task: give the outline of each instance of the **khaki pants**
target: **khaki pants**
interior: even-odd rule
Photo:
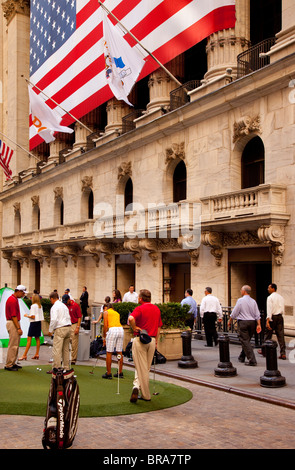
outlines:
[[[72,347],[71,356],[71,361],[74,362],[77,360],[78,347],[79,339],[79,332],[76,336],[75,332],[77,326],[77,322],[76,324],[72,324],[71,329],[71,343]]]
[[[71,326],[66,326],[58,328],[54,331],[53,348],[53,368],[60,368],[62,363],[64,368],[70,368],[69,359],[69,349],[71,333]]]
[[[20,340],[20,336],[13,322],[14,321],[9,320],[8,322],[7,320],[6,326],[9,336],[9,342],[7,352],[6,367],[11,367],[15,365],[18,355]]]
[[[135,376],[133,386],[141,390],[141,394],[144,399],[149,400],[151,399],[151,396],[149,386],[149,375],[155,351],[155,338],[152,338],[152,340],[149,344],[145,344],[141,343],[139,337],[135,337],[133,341],[132,346],[132,355],[135,367]]]

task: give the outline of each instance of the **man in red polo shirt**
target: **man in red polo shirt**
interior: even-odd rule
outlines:
[[[7,299],[5,307],[6,320],[7,320],[6,326],[9,336],[9,340],[7,352],[7,357],[6,361],[5,370],[16,371],[22,367],[16,364],[19,349],[20,339],[23,333],[20,324],[21,317],[20,312],[19,303],[18,299],[23,297],[27,292],[26,287],[22,285],[18,285],[16,288],[14,293]]]
[[[135,376],[133,384],[133,388],[130,402],[134,403],[137,401],[139,390],[141,391],[141,399],[148,401],[152,398],[151,397],[149,386],[149,375],[154,355],[162,324],[160,309],[155,305],[151,304],[151,292],[145,289],[140,291],[139,296],[139,300],[140,306],[135,308],[129,318],[129,323],[131,327],[136,335],[132,344],[132,355],[135,366]],[[151,343],[144,344],[140,341],[139,334],[140,330],[146,330],[151,339]]]
[[[65,294],[62,298],[63,302],[67,305],[70,314],[72,326],[71,327],[71,343],[72,347],[71,358],[71,363],[74,364],[76,363],[78,350],[79,335],[79,331],[82,317],[81,309],[78,303],[71,299],[69,295]]]

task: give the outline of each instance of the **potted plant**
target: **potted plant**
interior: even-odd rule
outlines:
[[[161,329],[160,339],[157,346],[158,351],[165,356],[167,360],[174,360],[182,358],[182,345],[181,332],[187,328],[186,321],[190,316],[188,312],[190,308],[187,304],[183,306],[179,303],[174,303],[160,303],[156,304],[159,308],[161,312],[161,316],[163,325]],[[124,341],[123,348],[125,349],[128,343],[133,336],[131,329],[127,323],[129,316],[138,304],[124,302],[111,305],[120,315],[120,320],[124,330]]]

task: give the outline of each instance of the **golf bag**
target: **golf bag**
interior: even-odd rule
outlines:
[[[96,338],[91,342],[90,347],[90,357],[93,358],[97,357],[97,356],[106,352],[106,349],[104,345],[103,347],[103,340],[102,336],[96,336]]]
[[[42,441],[43,449],[64,449],[71,446],[75,437],[77,431],[79,411],[80,401],[79,387],[75,377],[73,368],[64,372],[62,368],[53,370],[48,399],[47,404],[46,419],[45,417]]]
[[[154,356],[152,363],[152,364],[156,363],[157,364],[164,364],[166,363],[166,359],[165,356],[163,356],[156,348]]]

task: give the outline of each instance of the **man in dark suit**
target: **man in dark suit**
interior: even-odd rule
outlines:
[[[87,315],[87,308],[89,307],[88,302],[88,293],[87,288],[85,285],[83,288],[83,291],[80,297],[80,301],[81,309],[83,317],[83,320]]]

